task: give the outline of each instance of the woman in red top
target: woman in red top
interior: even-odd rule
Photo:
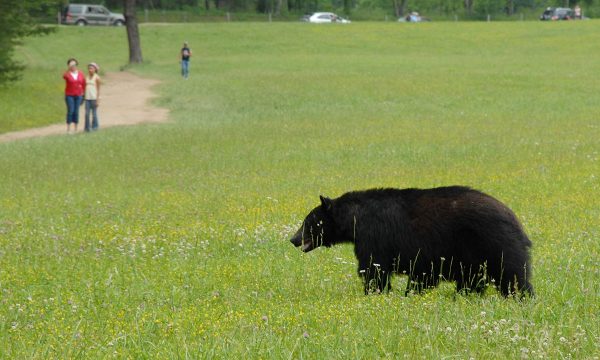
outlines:
[[[68,69],[62,76],[66,83],[65,94],[65,99],[67,106],[67,114],[66,118],[67,126],[67,133],[70,133],[70,126],[72,122],[74,125],[74,131],[76,133],[79,116],[79,108],[82,103],[82,100],[86,84],[85,75],[80,71],[77,68],[78,63],[76,59],[72,58],[67,61]]]

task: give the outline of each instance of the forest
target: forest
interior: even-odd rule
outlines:
[[[373,19],[384,18],[380,15],[401,17],[410,12],[416,11],[433,19],[441,19],[482,20],[491,15],[503,19],[523,19],[523,14],[529,15],[529,19],[534,18],[542,12],[546,7],[572,7],[579,5],[587,17],[594,17],[594,13],[600,14],[600,0],[584,0],[580,1],[566,0],[138,0],[137,5],[140,10],[183,11],[194,13],[202,13],[223,11],[245,13],[269,13],[284,17],[309,13],[317,11],[335,11],[346,16],[356,16],[360,18]],[[89,0],[76,2],[89,3],[100,3],[116,11],[123,7],[123,0]]]

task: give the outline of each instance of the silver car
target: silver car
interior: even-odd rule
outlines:
[[[62,24],[83,26],[90,25],[108,25],[121,26],[125,24],[125,17],[121,14],[111,12],[103,6],[99,5],[77,4],[70,4],[64,8],[62,16]]]

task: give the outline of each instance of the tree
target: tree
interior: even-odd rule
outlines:
[[[136,14],[136,0],[124,0],[124,16],[126,21],[126,25],[129,48],[129,64],[138,63],[142,63],[143,61],[141,49],[141,44]]]
[[[28,36],[48,34],[56,29],[49,27],[44,27],[36,23],[31,14],[41,9],[54,7],[57,5],[49,1],[37,0],[0,0],[0,85],[19,79],[24,66],[13,58],[14,50],[15,46],[19,45],[24,37]]]
[[[512,16],[514,13],[514,0],[507,0],[506,7],[506,13],[508,16]]]
[[[288,1],[286,0],[278,0],[277,3],[277,7],[275,12],[278,16],[283,14],[287,14],[288,10]]]
[[[466,11],[469,15],[472,13],[473,5],[473,0],[464,0],[464,4]]]
[[[401,17],[405,15],[407,6],[408,0],[395,0],[394,4],[395,6],[395,13],[396,17]]]

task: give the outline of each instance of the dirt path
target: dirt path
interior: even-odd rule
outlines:
[[[101,90],[101,101],[98,111],[100,129],[114,126],[133,125],[144,123],[153,123],[164,122],[168,120],[168,110],[150,105],[149,100],[157,96],[151,89],[155,85],[160,82],[156,80],[143,78],[128,72],[119,72],[117,73],[107,73],[102,76],[103,82]],[[0,134],[0,143],[35,137],[55,135],[66,135],[66,124],[62,122],[54,125]],[[78,133],[83,133],[85,108],[83,105],[80,109]]]

